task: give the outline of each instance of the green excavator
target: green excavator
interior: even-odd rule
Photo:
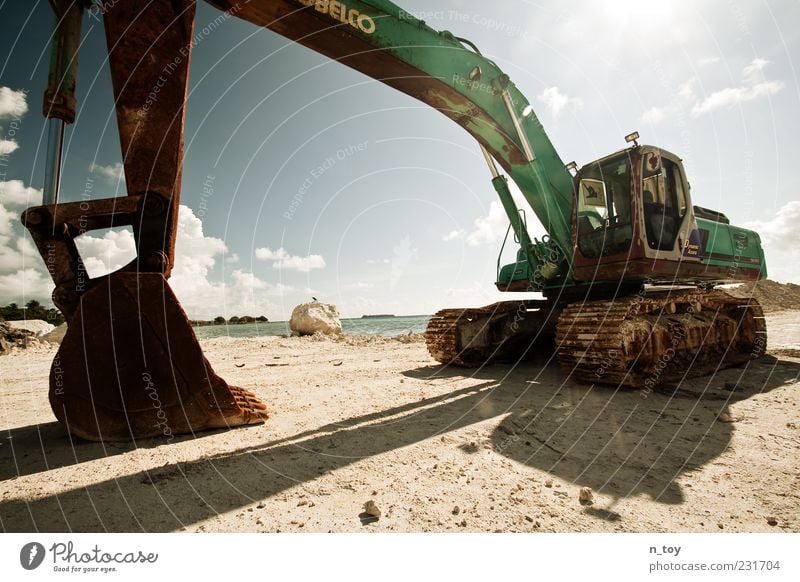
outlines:
[[[496,286],[503,292],[540,292],[542,299],[507,301],[480,308],[446,309],[433,316],[425,334],[431,356],[446,365],[480,366],[492,361],[515,361],[543,353],[555,355],[568,376],[584,381],[649,389],[759,357],[767,347],[763,312],[754,300],[735,298],[713,287],[766,277],[766,265],[758,233],[731,225],[723,213],[695,206],[680,157],[663,149],[639,144],[636,132],[626,137],[629,147],[579,168],[560,159],[527,99],[501,69],[468,40],[433,28],[387,0],[208,0],[226,13],[269,29],[432,106],[464,128],[478,142],[518,247],[515,262],[498,268]],[[194,0],[103,2],[52,1],[57,24],[44,114],[51,120],[44,205],[28,209],[22,216],[56,284],[52,299],[67,317],[68,330],[50,371],[50,402],[57,417],[74,435],[93,440],[134,439],[264,422],[269,413],[254,393],[229,385],[212,371],[167,280],[172,269],[181,183],[183,128],[195,11]],[[63,130],[75,117],[75,72],[82,14],[85,8],[104,20],[128,196],[116,199],[58,203]],[[93,279],[88,278],[73,238],[89,230],[131,224],[138,257],[117,272]],[[530,237],[526,217],[508,190],[512,179],[548,234],[540,240]]]

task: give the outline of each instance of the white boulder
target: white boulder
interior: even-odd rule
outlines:
[[[326,304],[315,301],[302,304],[295,307],[292,313],[290,321],[290,328],[293,333],[299,335],[312,335],[316,333],[331,334],[338,334],[342,333],[342,327],[338,310],[336,306],[331,304]]]
[[[51,332],[55,329],[55,326],[43,320],[20,320],[16,321],[8,321],[9,326],[13,328],[29,331],[39,337]]]

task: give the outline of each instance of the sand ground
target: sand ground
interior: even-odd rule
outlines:
[[[751,364],[685,383],[678,389],[648,394],[584,385],[568,380],[556,364],[543,361],[515,366],[493,365],[477,370],[443,368],[429,358],[423,342],[351,337],[339,341],[298,338],[215,339],[203,342],[209,361],[225,379],[259,393],[273,413],[267,425],[179,438],[166,445],[156,439],[133,444],[99,444],[73,440],[54,419],[47,400],[47,373],[56,348],[35,347],[0,358],[0,526],[6,531],[162,531],[325,532],[329,531],[714,532],[800,532],[800,311],[769,314],[769,354]],[[383,513],[378,521],[365,519],[361,506],[372,499]],[[592,487],[595,503],[582,506],[578,498],[580,487]]]

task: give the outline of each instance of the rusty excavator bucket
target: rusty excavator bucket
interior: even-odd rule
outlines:
[[[57,26],[44,113],[51,123],[44,205],[28,209],[21,218],[31,234],[56,286],[52,300],[65,315],[69,327],[51,367],[49,397],[54,414],[74,435],[88,440],[132,440],[149,437],[166,437],[205,430],[261,423],[267,418],[267,407],[251,392],[228,384],[214,372],[203,353],[186,315],[167,281],[173,265],[183,154],[183,127],[195,7],[193,1],[154,2],[139,0],[104,5],[104,17],[128,197],[58,203],[63,124],[75,121],[75,69],[83,8],[72,0],[53,0]],[[127,225],[133,227],[137,258],[118,271],[96,279],[89,279],[73,239],[87,231]]]

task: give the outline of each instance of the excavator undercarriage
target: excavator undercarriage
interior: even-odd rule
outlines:
[[[580,381],[650,389],[746,362],[763,354],[766,347],[766,327],[762,309],[755,300],[737,298],[720,291],[693,290],[655,291],[606,300],[589,300],[562,305],[548,301],[508,301],[480,308],[441,310],[432,317],[425,334],[427,346],[432,357],[443,364],[469,367],[482,365],[487,362],[517,362],[528,359],[555,356],[565,373]]]

